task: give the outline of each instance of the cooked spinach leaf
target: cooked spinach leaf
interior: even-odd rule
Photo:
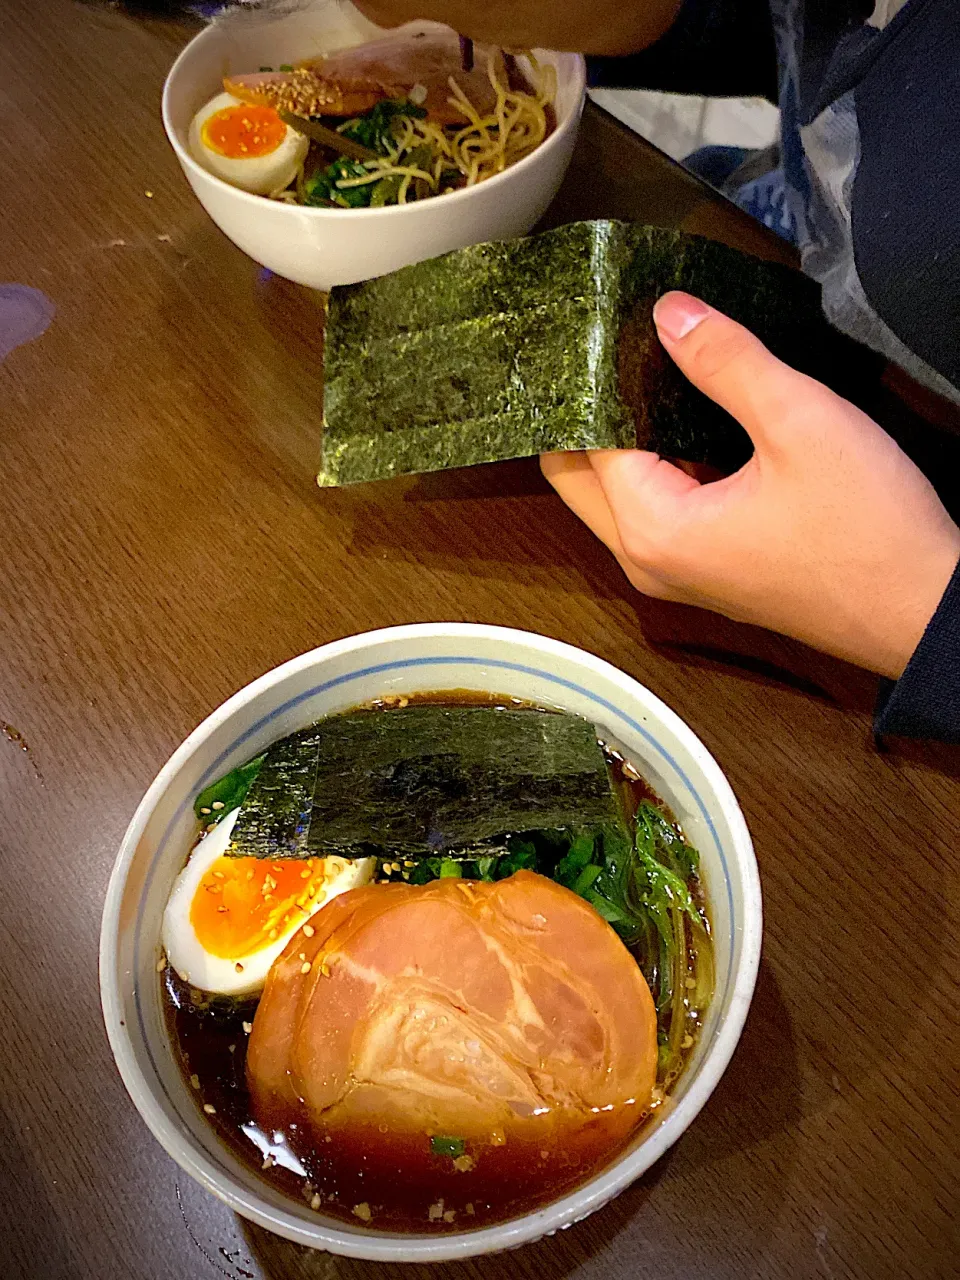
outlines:
[[[194,811],[199,820],[206,825],[216,823],[243,802],[253,781],[256,777],[266,756],[261,755],[238,767],[203,790],[194,800]]]
[[[432,1154],[440,1156],[448,1156],[455,1159],[465,1155],[466,1145],[464,1138],[449,1136],[435,1135],[430,1138],[430,1145]]]
[[[351,120],[340,128],[339,132],[364,146],[385,155],[389,153],[389,144],[394,141],[394,127],[397,120],[405,117],[424,119],[427,113],[425,109],[407,100],[384,99],[362,115]]]

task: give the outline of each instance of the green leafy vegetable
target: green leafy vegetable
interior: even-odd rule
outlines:
[[[383,207],[390,204],[396,203],[402,180],[401,175],[394,174],[388,176],[373,184],[370,200],[370,207]]]
[[[388,144],[395,142],[394,127],[397,120],[404,117],[423,119],[427,114],[425,109],[406,100],[384,99],[362,115],[350,120],[339,128],[339,132],[359,143],[384,155],[388,155]]]
[[[223,817],[242,804],[263,763],[265,756],[261,755],[238,767],[203,790],[194,800],[194,811],[199,820],[206,825],[218,822]]]
[[[581,893],[636,952],[655,999],[663,1036],[658,1053],[661,1075],[669,1077],[681,1066],[688,1008],[702,1013],[712,996],[713,978],[711,952],[706,924],[687,883],[698,871],[698,854],[653,804],[643,801],[636,810],[633,846],[623,841],[618,831],[603,832],[603,866]],[[696,960],[692,987],[687,986],[693,956]]]
[[[284,72],[292,72],[294,67],[290,64],[279,64],[279,71]]]
[[[357,187],[344,189],[338,188],[337,183],[342,180],[366,176],[370,172],[362,162],[341,156],[304,183],[303,203],[309,206],[318,206],[331,203],[347,208],[364,207],[370,203],[372,183]]]
[[[430,1138],[431,1153],[438,1156],[447,1156],[456,1159],[464,1155],[466,1150],[465,1139],[458,1137],[435,1135]]]
[[[303,185],[303,203],[310,206],[336,205],[344,208],[378,207],[396,203],[403,176],[393,175],[352,188],[342,188],[337,185],[343,180],[367,176],[371,171],[364,162],[341,156],[308,179]],[[424,118],[426,111],[410,102],[388,99],[378,103],[366,113],[340,126],[338,133],[385,157],[390,154],[389,144],[393,142],[396,122],[403,117]],[[412,149],[399,160],[405,166],[431,168],[434,160],[432,148],[426,145]]]

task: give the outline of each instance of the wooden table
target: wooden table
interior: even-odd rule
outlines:
[[[3,549],[0,582],[0,683],[3,904],[0,914],[0,1274],[7,1280],[203,1280],[221,1273],[235,1280],[386,1280],[415,1273],[435,1280],[804,1277],[934,1280],[956,1274],[958,1036],[957,756],[931,746],[880,755],[871,742],[872,677],[781,639],[634,594],[604,550],[546,488],[533,461],[341,492],[315,487],[321,394],[319,298],[262,273],[220,234],[193,199],[160,130],[161,79],[190,26],[62,1],[7,0],[0,61],[0,279],[36,285],[57,305],[51,329],[0,364]],[[116,1075],[101,1023],[96,972],[98,928],[106,879],[126,823],[150,779],[188,731],[234,689],[290,656],[336,637],[377,626],[428,620],[478,620],[540,631],[595,651],[654,689],[692,725],[728,773],[754,834],[766,899],[765,953],[755,1000],[739,1051],[705,1111],[670,1155],[607,1209],[563,1234],[510,1255],[430,1270],[378,1267],[307,1252],[245,1224],[180,1174],[140,1122]],[[699,230],[772,256],[785,249],[601,112],[589,110],[576,162],[553,215],[616,214]]]

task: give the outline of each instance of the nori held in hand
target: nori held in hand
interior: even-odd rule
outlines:
[[[873,358],[829,327],[820,310],[820,286],[787,267],[764,262],[698,236],[638,224],[598,221],[570,224],[530,238],[472,246],[360,284],[335,288],[330,295],[325,345],[324,429],[320,485],[338,485],[562,450],[639,447],[732,471],[748,457],[752,447],[742,427],[683,378],[660,344],[652,322],[652,303],[670,288],[691,292],[745,324],[780,358],[847,395]]]
[[[229,855],[279,858],[321,856],[418,858],[470,850],[485,854],[504,852],[506,835],[519,831],[624,824],[619,802],[593,726],[579,717],[563,713],[430,704],[379,712],[364,711],[334,716],[271,747],[239,813],[231,838]],[[305,780],[311,776],[309,800],[305,798]]]

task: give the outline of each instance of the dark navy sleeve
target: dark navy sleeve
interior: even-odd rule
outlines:
[[[762,96],[776,102],[778,84],[776,54],[769,0],[685,0],[673,25],[660,39],[641,53],[620,57],[597,57],[588,59],[588,80],[593,88],[639,88],[713,96]]]
[[[958,565],[939,605],[903,674],[897,682],[885,681],[881,689],[874,726],[877,739],[887,735],[932,739],[945,742],[960,743],[960,563]]]

